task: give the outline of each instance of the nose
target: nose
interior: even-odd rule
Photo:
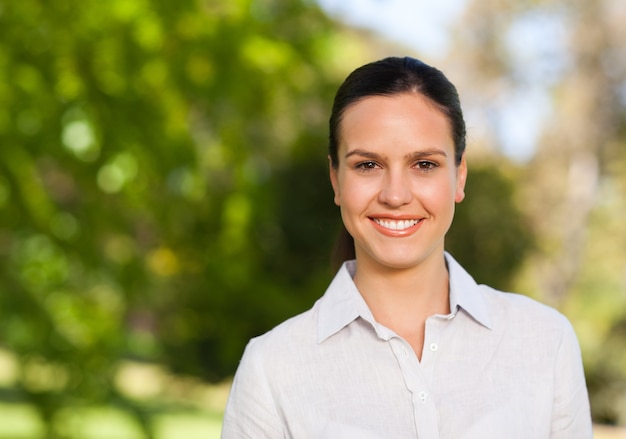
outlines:
[[[382,203],[392,207],[398,207],[411,202],[412,198],[412,194],[408,177],[405,172],[400,171],[396,172],[388,172],[385,177],[383,184],[379,193],[379,201]]]

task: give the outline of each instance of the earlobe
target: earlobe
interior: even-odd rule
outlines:
[[[457,189],[457,192],[455,197],[455,201],[456,203],[460,203],[464,200],[465,196],[465,193],[463,189]]]
[[[333,166],[331,159],[329,155],[329,171],[330,181],[333,189],[334,195],[334,203],[338,206],[340,206],[340,202],[339,191],[338,181],[337,168]]]
[[[463,201],[465,197],[465,186],[467,178],[467,165],[465,155],[463,155],[461,162],[457,168],[457,181],[455,198],[455,202],[459,203]]]

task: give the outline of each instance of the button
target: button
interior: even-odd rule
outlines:
[[[438,345],[435,343],[431,343],[430,345],[430,349],[433,353],[434,352],[438,350]]]
[[[419,396],[420,400],[424,403],[426,402],[427,396],[428,396],[426,392],[422,391],[423,392],[420,392],[418,396]]]
[[[402,347],[402,351],[406,359],[407,358],[409,357],[409,352],[406,347]]]

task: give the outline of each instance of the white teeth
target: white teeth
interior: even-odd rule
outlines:
[[[375,222],[385,228],[392,230],[403,230],[413,226],[417,224],[420,220],[402,220],[398,221],[390,220],[383,220],[374,218]]]

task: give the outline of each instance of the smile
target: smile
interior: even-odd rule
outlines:
[[[371,219],[375,222],[382,227],[391,230],[401,231],[409,228],[414,226],[419,223],[420,220],[415,219],[407,220],[385,220],[374,218]]]

